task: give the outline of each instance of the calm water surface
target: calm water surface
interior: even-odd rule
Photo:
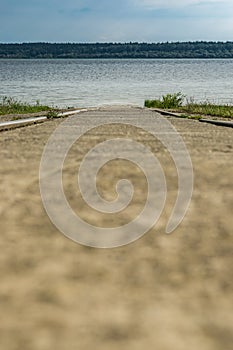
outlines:
[[[139,59],[133,60],[96,59],[88,60],[71,59],[59,60],[55,59],[31,60],[22,60],[7,59],[0,61],[0,96],[11,96],[29,102],[34,102],[38,100],[43,103],[61,107],[73,106],[87,107],[108,104],[134,104],[142,106],[147,98],[157,98],[164,94],[181,91],[188,96],[202,101],[208,99],[213,102],[222,103],[233,103],[233,60],[199,60],[185,59],[179,60],[175,59],[169,60],[160,59],[152,60]]]

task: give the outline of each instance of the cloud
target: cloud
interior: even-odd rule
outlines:
[[[122,41],[156,41],[211,40],[232,40],[233,26],[233,0],[227,0],[120,0],[116,1],[102,0],[70,0],[66,1],[60,0],[1,0],[0,23],[0,42],[44,41],[59,42],[63,41],[68,42]]]
[[[215,3],[219,4],[223,4],[227,2],[231,2],[228,0],[209,0],[205,1],[195,0],[132,0],[132,3],[137,6],[143,7],[148,9],[165,8],[177,8],[186,7],[192,5],[201,5],[203,4],[208,5],[212,5]]]
[[[198,22],[198,18],[229,18],[233,18],[233,4],[232,0],[208,0],[206,1],[196,0],[135,0],[128,0],[133,2],[135,7],[139,9],[146,16],[154,17],[173,18],[173,19],[185,17],[193,18],[195,17]],[[215,32],[218,31],[216,27]]]

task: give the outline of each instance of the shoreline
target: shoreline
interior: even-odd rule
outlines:
[[[173,117],[183,119],[190,119],[202,122],[206,122],[221,126],[225,126],[232,127],[233,123],[233,117],[231,118],[218,116],[204,115],[206,114],[196,116],[195,114],[191,114],[172,111],[174,110],[170,110],[158,108],[151,108],[143,107],[135,105],[127,104],[115,104],[109,105],[104,104],[99,106],[86,108],[72,108],[62,109],[53,116],[47,117],[48,113],[49,112],[45,111],[30,113],[22,113],[24,114],[15,113],[0,115],[0,131],[1,129],[1,124],[9,122],[15,122],[23,120],[32,119],[34,116],[35,124],[38,117],[38,122],[41,117],[46,117],[46,120],[64,118],[81,112],[92,111],[96,110],[105,109],[128,108],[137,108],[149,110],[156,112],[167,117]],[[26,122],[24,126],[27,126]],[[6,128],[4,127],[2,130]]]

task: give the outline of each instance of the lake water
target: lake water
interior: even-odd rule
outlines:
[[[218,103],[233,103],[233,59],[208,60],[180,59],[149,59],[130,59],[117,60],[111,59],[96,59],[92,60],[74,59],[56,60],[58,59],[28,60],[0,59],[0,96],[10,96],[30,103],[38,100],[42,103],[62,107],[87,107],[108,104],[126,104],[143,105],[145,99],[158,98],[163,94],[181,91],[189,97],[193,97],[199,101],[208,100]]]

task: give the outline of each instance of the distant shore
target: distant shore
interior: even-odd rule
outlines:
[[[124,43],[45,43],[41,42],[33,43],[0,43],[0,58],[14,58],[18,59],[22,58],[27,59],[50,59],[54,58],[65,59],[67,58],[72,59],[143,59],[201,59],[233,59],[233,42],[215,42],[197,41],[195,42],[174,42],[152,43],[140,43],[136,42]]]

